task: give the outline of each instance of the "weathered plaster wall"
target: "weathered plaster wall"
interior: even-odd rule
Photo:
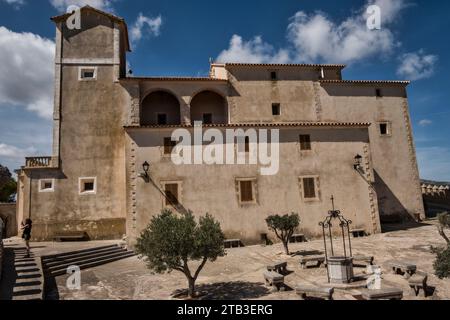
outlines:
[[[360,121],[373,123],[369,129],[373,162],[375,174],[375,182],[381,215],[394,215],[406,219],[410,218],[419,212],[424,218],[424,210],[414,144],[406,94],[406,89],[402,86],[352,85],[339,85],[325,84],[320,87],[320,111],[319,116],[322,121]],[[390,121],[392,133],[387,136],[381,136],[378,122]],[[376,97],[375,88],[381,88],[382,97]]]
[[[70,31],[64,26],[62,36],[63,41],[61,50],[62,54],[61,59],[57,62],[61,71],[57,88],[61,90],[56,102],[55,117],[59,129],[54,135],[60,135],[60,142],[54,151],[59,153],[61,167],[50,170],[26,170],[23,184],[24,196],[20,205],[23,210],[22,216],[33,218],[33,240],[50,240],[55,233],[63,231],[87,231],[91,239],[121,238],[126,233],[126,200],[124,131],[122,127],[126,120],[125,108],[131,104],[128,94],[117,81],[117,73],[114,58],[122,53],[113,51],[125,48],[114,43],[114,23],[104,16],[83,11],[82,20],[82,31]],[[79,194],[79,178],[92,178],[96,178],[96,194]],[[96,67],[96,80],[79,81],[79,67]],[[39,192],[39,179],[55,179],[53,192]]]
[[[135,225],[130,224],[128,231],[131,242],[149,222],[152,216],[159,213],[164,205],[163,197],[157,187],[161,188],[162,181],[182,181],[181,202],[185,208],[193,210],[195,214],[211,213],[219,220],[228,238],[240,238],[247,244],[259,242],[262,233],[270,234],[264,220],[269,214],[298,212],[302,220],[301,230],[309,236],[318,236],[321,230],[318,224],[331,208],[330,196],[335,195],[337,207],[353,222],[355,227],[363,227],[371,233],[379,231],[379,219],[371,217],[371,205],[377,205],[370,198],[368,185],[353,168],[352,163],[354,154],[358,153],[367,155],[366,161],[370,164],[370,155],[363,151],[368,148],[368,138],[367,129],[331,128],[325,129],[282,129],[281,134],[281,165],[279,173],[274,176],[261,176],[256,165],[217,165],[207,166],[185,165],[177,166],[172,163],[171,159],[163,156],[161,145],[164,138],[171,135],[171,130],[141,129],[131,129],[129,134],[128,158],[131,164],[129,171],[129,206],[132,210],[129,218]],[[236,185],[236,178],[256,178],[257,204],[240,206]],[[299,182],[299,176],[319,176],[320,200],[309,202],[302,199]],[[311,134],[313,142],[313,150],[309,152],[300,152],[298,140],[299,134]],[[151,176],[156,186],[137,177],[145,160],[151,163]]]

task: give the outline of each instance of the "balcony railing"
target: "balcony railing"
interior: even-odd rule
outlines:
[[[26,168],[52,168],[57,167],[57,162],[55,158],[51,157],[27,157],[26,160]]]

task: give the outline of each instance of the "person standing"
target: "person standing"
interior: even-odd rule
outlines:
[[[30,254],[30,244],[32,225],[32,220],[30,219],[26,219],[25,222],[26,223],[22,222],[22,228],[23,232],[22,237],[24,240],[26,245],[27,251],[27,256],[31,255]]]

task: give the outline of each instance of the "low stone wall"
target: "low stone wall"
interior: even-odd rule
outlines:
[[[4,227],[4,231],[3,238],[9,238],[14,237],[18,235],[18,225],[16,215],[16,204],[14,203],[0,203],[0,217],[3,221],[5,225]]]

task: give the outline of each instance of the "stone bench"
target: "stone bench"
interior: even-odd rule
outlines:
[[[280,274],[286,274],[287,272],[287,262],[276,262],[272,264],[270,264],[267,266],[267,270],[269,271],[273,271]]]
[[[321,287],[309,285],[300,285],[295,288],[296,294],[298,294],[302,300],[303,300],[310,297],[315,298],[320,298],[329,300],[333,300],[334,288],[328,287]]]
[[[242,247],[242,243],[240,239],[228,239],[224,241],[224,247],[227,248],[237,248]]]
[[[89,238],[87,233],[83,231],[75,231],[73,232],[62,232],[58,233],[53,236],[53,240],[57,242],[70,241],[87,241]]]
[[[422,289],[424,294],[424,297],[427,297],[427,289],[428,287],[427,282],[428,278],[428,274],[421,272],[416,272],[409,280],[409,285],[414,292],[417,297],[420,293],[421,288]]]
[[[383,288],[385,289],[374,290],[364,289],[366,290],[361,290],[361,295],[364,300],[402,300],[403,298],[403,290],[395,288]]]
[[[283,290],[284,288],[284,276],[278,273],[272,271],[268,271],[264,273],[264,275],[265,281],[267,286],[270,286],[276,288],[277,291]]]
[[[321,255],[315,255],[313,256],[304,256],[300,258],[300,264],[302,268],[302,269],[306,269],[308,264],[314,263],[314,266],[318,268],[319,267],[323,264],[324,266],[326,261],[325,256]]]
[[[351,230],[350,231],[350,232],[353,236],[354,238],[363,237],[367,236],[366,230],[364,229],[353,229]]]
[[[295,234],[291,236],[289,240],[290,243],[299,243],[306,242],[306,239],[304,234]]]
[[[353,264],[355,265],[372,266],[374,263],[374,257],[372,256],[355,255],[354,257],[353,255]]]
[[[399,274],[404,275],[405,278],[408,279],[413,275],[416,273],[417,267],[417,266],[411,263],[404,262],[398,261],[392,261],[388,263],[394,274]]]

